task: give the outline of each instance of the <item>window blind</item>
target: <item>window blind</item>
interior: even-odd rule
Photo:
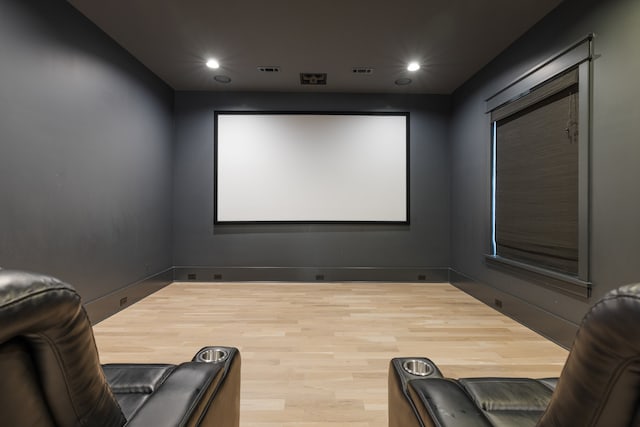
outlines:
[[[544,84],[517,100],[493,111],[491,119],[496,121],[496,173],[495,206],[496,248],[497,255],[542,266],[573,275],[578,275],[579,236],[578,231],[578,148],[578,75],[576,69]]]

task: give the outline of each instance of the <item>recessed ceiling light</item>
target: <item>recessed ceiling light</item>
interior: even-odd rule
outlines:
[[[420,69],[420,64],[417,62],[410,62],[407,67],[407,70],[410,71],[416,71]]]
[[[395,84],[400,86],[405,85],[409,85],[412,81],[411,79],[407,78],[400,78],[396,80],[395,79]]]
[[[206,65],[208,68],[215,69],[219,68],[220,66],[219,62],[215,59],[212,58],[207,60]]]
[[[215,81],[221,83],[229,83],[231,82],[231,78],[227,76],[221,75],[216,75],[214,78]]]

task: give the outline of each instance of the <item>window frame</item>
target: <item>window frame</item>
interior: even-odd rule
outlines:
[[[490,120],[491,142],[491,174],[490,178],[491,198],[490,206],[491,230],[490,253],[485,255],[488,265],[502,269],[512,273],[522,275],[538,284],[555,289],[566,294],[586,299],[591,296],[591,284],[589,280],[589,220],[590,172],[591,104],[593,41],[593,34],[589,34],[579,41],[528,71],[495,94],[486,100],[486,112]],[[496,164],[497,147],[496,120],[492,120],[491,113],[525,96],[535,89],[554,79],[572,68],[577,68],[578,72],[578,237],[578,268],[577,275],[566,274],[531,263],[503,257],[497,254],[496,233]]]

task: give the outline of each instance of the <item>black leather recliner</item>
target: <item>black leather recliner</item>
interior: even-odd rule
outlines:
[[[113,364],[101,366],[90,323],[76,291],[69,285],[48,276],[0,269],[0,424],[6,426],[70,427],[83,426],[89,427],[136,426],[153,427],[170,426],[200,426],[237,427],[239,423],[240,379],[240,354],[235,348],[205,348],[196,354],[193,361],[178,365],[162,364]]]
[[[389,371],[389,427],[525,427],[529,426],[552,427],[640,427],[640,284],[623,287],[610,292],[590,309],[581,324],[560,377],[540,380],[521,378],[478,378],[456,379],[445,378],[431,360],[424,358],[392,358]]]

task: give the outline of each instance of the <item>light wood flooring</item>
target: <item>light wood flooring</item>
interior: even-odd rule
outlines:
[[[172,284],[96,325],[94,331],[102,363],[121,362],[144,362],[177,363],[190,360],[198,349],[210,344],[239,347],[242,358],[241,427],[295,426],[300,427],[382,427],[387,425],[387,374],[389,359],[400,356],[423,356],[431,358],[447,376],[518,376],[535,377],[558,376],[568,354],[565,350],[448,284],[430,283],[189,283]]]

